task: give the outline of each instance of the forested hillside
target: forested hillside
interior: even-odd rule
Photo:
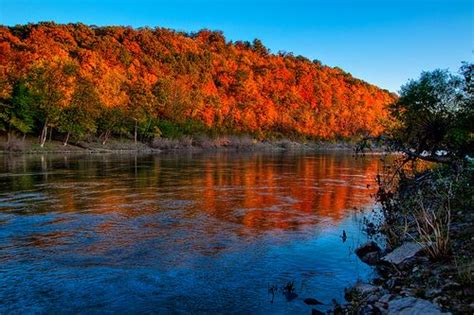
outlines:
[[[383,131],[382,121],[388,116],[387,106],[394,101],[395,95],[353,77],[339,68],[331,68],[305,58],[287,53],[272,54],[258,39],[251,42],[228,42],[221,32],[205,30],[189,34],[161,28],[99,27],[76,24],[59,25],[52,22],[11,27],[0,26],[0,129],[7,133],[43,135],[42,140],[46,139],[46,131],[53,129],[56,134],[78,138],[94,135],[104,138],[120,134],[142,139],[158,136],[173,136],[180,133],[249,133],[262,138],[269,136],[305,136],[316,139],[331,139],[365,134],[376,135]]]

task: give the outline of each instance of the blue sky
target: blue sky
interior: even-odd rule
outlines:
[[[462,61],[473,61],[474,26],[473,22],[474,0],[397,0],[359,1],[339,0],[289,1],[275,0],[271,1],[245,0],[240,1],[194,0],[162,1],[140,0],[134,1],[114,0],[95,1],[89,0],[68,0],[64,1],[44,0],[0,0],[0,24],[10,25],[42,21],[54,21],[59,23],[82,22],[86,24],[167,27],[185,31],[196,31],[203,28],[223,31],[228,40],[251,40],[258,37],[273,53],[282,50],[313,59],[319,59],[325,64],[342,68],[355,76],[393,91],[398,91],[401,84],[412,78],[416,78],[421,71],[444,67],[456,72]]]

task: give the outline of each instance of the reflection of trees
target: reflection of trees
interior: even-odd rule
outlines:
[[[313,214],[317,216],[339,220],[343,217],[346,210],[357,207],[369,202],[371,190],[366,189],[367,184],[371,184],[377,171],[378,163],[377,159],[363,160],[354,160],[351,156],[331,155],[305,156],[283,156],[269,159],[264,156],[254,156],[244,160],[239,160],[236,165],[229,167],[229,161],[222,160],[216,161],[207,161],[205,183],[200,183],[201,179],[196,179],[195,185],[204,187],[203,197],[199,201],[203,210],[219,218],[232,220],[258,229],[283,228],[293,228],[298,224],[312,222],[305,214]],[[247,209],[242,217],[236,217],[233,213],[233,209]],[[242,187],[225,191],[223,187]]]
[[[150,156],[133,156],[93,155],[61,157],[51,155],[40,158],[36,156],[5,157],[0,164],[1,174],[18,176],[1,176],[0,195],[18,196],[21,192],[28,191],[46,196],[44,201],[21,201],[28,205],[28,213],[41,212],[57,212],[75,215],[82,213],[89,215],[100,215],[96,225],[74,227],[107,235],[120,244],[129,244],[150,239],[167,238],[177,230],[183,231],[181,238],[170,242],[183,242],[196,236],[185,232],[197,228],[202,235],[202,246],[224,230],[231,227],[236,234],[252,234],[274,229],[298,229],[326,218],[336,221],[341,220],[349,209],[363,205],[370,201],[370,190],[365,187],[372,183],[378,167],[378,160],[374,158],[356,160],[349,155],[335,154],[311,155],[273,154],[216,154],[212,155]],[[3,211],[13,211],[21,215],[24,208],[18,209],[13,206],[2,206]],[[199,228],[193,223],[193,219],[199,219]],[[182,210],[172,218],[175,210]],[[167,221],[162,218],[177,220]]]

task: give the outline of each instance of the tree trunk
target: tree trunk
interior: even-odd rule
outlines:
[[[43,147],[44,147],[45,141],[46,143],[47,133],[47,127],[48,121],[47,118],[42,129],[42,131],[40,137],[40,146]]]
[[[63,145],[66,146],[67,146],[70,135],[70,133],[68,132],[64,142]]]
[[[104,139],[102,142],[102,145],[105,145],[109,137],[110,133],[110,131],[108,130],[105,132]]]
[[[7,133],[7,139],[6,144],[9,145],[11,140],[11,133],[9,130]]]
[[[52,135],[53,129],[54,128],[50,127],[49,140],[50,143],[52,139]]]
[[[145,141],[145,138],[151,125],[151,118],[149,118],[147,125],[141,139],[141,141]]]
[[[23,133],[23,136],[22,141],[25,142],[26,137],[26,133]]]
[[[137,128],[138,122],[139,121],[135,120],[134,136],[134,141],[136,145],[137,143]]]

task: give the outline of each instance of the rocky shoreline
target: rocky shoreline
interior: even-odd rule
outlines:
[[[429,256],[424,245],[415,241],[406,239],[401,245],[391,250],[380,248],[375,242],[371,241],[357,248],[355,252],[362,261],[376,268],[378,276],[369,283],[358,282],[355,286],[345,289],[345,296],[348,303],[335,306],[332,313],[339,314],[474,314],[474,291],[472,285],[472,269],[468,268],[467,273],[461,276],[458,263],[452,259],[433,261]],[[453,251],[464,254],[468,256],[472,255],[471,249],[474,238],[472,234],[474,214],[461,212],[456,214],[458,223],[452,223],[451,228],[453,239]],[[470,278],[464,280],[462,276]]]

